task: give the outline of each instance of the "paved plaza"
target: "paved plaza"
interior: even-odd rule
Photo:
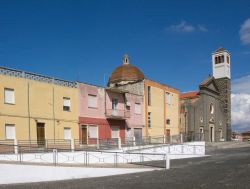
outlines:
[[[244,188],[248,189],[250,184],[250,147],[233,148],[219,149],[208,152],[212,155],[210,157],[176,160],[171,161],[171,170],[155,170],[157,171],[139,173],[105,177],[84,179],[79,179],[67,181],[35,183],[31,184],[1,185],[0,188],[4,188],[8,189],[17,188],[23,189],[30,188],[42,189],[47,188],[55,189],[57,188],[68,189],[72,188],[77,189],[85,189],[89,188],[96,189],[127,189],[136,188],[140,189],[155,188],[172,188],[176,189],[189,188],[211,188],[215,189],[228,188]],[[163,167],[165,163],[161,161],[151,162],[151,166]]]

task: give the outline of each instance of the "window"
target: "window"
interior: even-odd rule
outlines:
[[[210,113],[213,114],[214,114],[214,106],[211,102],[210,107]]]
[[[170,125],[170,119],[167,119],[166,122],[167,125]]]
[[[63,97],[63,110],[66,111],[70,111],[70,98],[66,97]]]
[[[15,104],[15,98],[14,89],[5,88],[4,91],[4,102],[7,104]]]
[[[5,127],[5,135],[6,139],[9,139],[14,140],[15,138],[15,125],[13,124],[6,124]]]
[[[221,63],[224,63],[224,55],[222,55],[221,58]]]
[[[170,105],[170,101],[171,97],[170,93],[166,93],[166,103]]]
[[[199,131],[200,133],[204,133],[204,128],[202,127],[200,127]]]
[[[91,108],[97,108],[97,95],[90,95],[89,93],[88,98],[88,107]]]
[[[98,138],[98,134],[97,130],[98,132],[97,126],[89,126],[88,129],[88,134],[89,138]]]
[[[135,103],[135,114],[141,114],[141,104],[139,103]]]
[[[64,128],[64,139],[67,140],[71,140],[71,128]]]
[[[113,98],[112,101],[112,109],[115,110],[117,109],[118,101],[118,99]]]
[[[112,126],[111,129],[111,137],[114,138],[119,138],[120,136],[119,127],[117,126]]]
[[[229,65],[230,61],[229,56],[227,56],[227,62]]]
[[[148,106],[151,106],[151,88],[152,87],[148,86]]]
[[[218,64],[218,57],[215,57],[215,64]]]
[[[148,112],[148,128],[151,128],[151,112]]]
[[[200,122],[203,123],[203,116],[200,116]]]

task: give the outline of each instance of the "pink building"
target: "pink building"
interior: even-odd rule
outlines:
[[[118,89],[100,87],[83,83],[78,83],[79,95],[79,128],[80,140],[84,143],[90,143],[95,141],[91,139],[102,139],[119,138],[123,139],[129,137],[135,137],[137,141],[141,140],[142,136],[142,129],[144,124],[143,119],[143,97],[141,96],[128,93],[126,91],[122,91]]]

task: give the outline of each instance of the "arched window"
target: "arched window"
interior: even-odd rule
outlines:
[[[210,107],[210,113],[213,114],[214,114],[214,106],[211,102]]]

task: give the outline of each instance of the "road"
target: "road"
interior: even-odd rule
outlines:
[[[11,188],[30,189],[48,189],[46,188],[55,189],[104,189],[164,189],[168,188],[175,189],[186,189],[204,188],[221,189],[225,188],[234,189],[250,189],[250,147],[243,147],[245,148],[231,149],[220,149],[214,152],[210,152],[211,156],[210,157],[190,159],[176,160],[171,161],[171,170],[158,170],[150,172],[146,172],[140,173],[106,177],[83,179],[64,181],[41,183],[10,185],[0,185],[0,188],[13,189]],[[159,166],[163,166],[165,162],[153,162],[152,164]]]

